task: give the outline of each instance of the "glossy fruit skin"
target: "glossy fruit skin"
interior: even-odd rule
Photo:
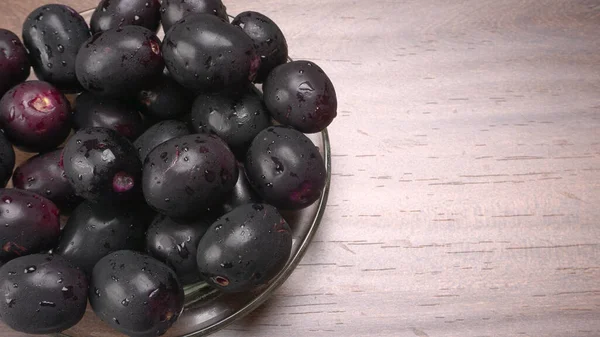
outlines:
[[[153,86],[141,91],[138,96],[138,100],[145,109],[143,112],[146,116],[159,120],[175,119],[190,113],[193,100],[193,95],[171,78],[169,76],[163,75],[159,81]]]
[[[284,35],[276,23],[266,16],[260,13],[251,11],[247,11],[239,14],[232,22],[232,25],[240,27],[253,41],[255,45],[257,53],[261,59],[261,63],[254,83],[262,83],[274,68],[288,61],[288,46]]]
[[[89,127],[102,127],[112,129],[116,131],[123,136],[133,141],[143,133],[145,129],[144,123],[140,114],[139,106],[133,103],[125,101],[101,96],[97,96],[88,92],[84,92],[77,97],[73,114],[73,123],[76,130]]]
[[[141,163],[137,155],[137,151],[127,139],[120,135],[116,131],[104,128],[86,128],[78,131],[69,139],[63,150],[63,165],[68,179],[78,195],[88,200],[95,202],[105,201],[106,202],[117,203],[128,200],[135,200],[140,196],[141,168]]]
[[[0,214],[3,219],[3,224],[0,229],[0,260],[7,261],[16,257],[40,252],[44,250],[54,247],[58,239],[60,232],[60,228],[59,209],[49,200],[39,195],[26,191],[15,189],[0,189]]]
[[[15,164],[15,153],[11,143],[5,137],[3,132],[0,132],[0,187],[5,187],[9,180],[12,175]]]
[[[229,19],[227,14],[226,9],[221,0],[163,0],[161,8],[161,17],[164,30],[166,32],[178,21],[190,15],[203,13],[214,15],[228,22]]]
[[[0,72],[3,76],[0,76],[0,99],[11,87],[24,81],[29,77],[31,69],[27,51],[21,42],[18,36],[12,32],[4,29],[0,29],[0,48],[3,52],[0,55]]]
[[[211,216],[205,217],[189,222],[176,221],[162,214],[158,214],[148,229],[146,239],[146,248],[149,254],[158,260],[164,262],[175,271],[180,281],[184,284],[190,284],[198,281],[201,279],[197,269],[196,259],[198,242],[216,218]]]
[[[239,207],[223,216],[212,225],[200,241],[198,248],[197,262],[199,270],[202,276],[208,283],[225,292],[243,292],[250,291],[257,287],[268,283],[283,267],[291,254],[292,240],[292,233],[288,224],[274,207],[266,204],[248,204]]]
[[[273,205],[279,209],[292,210],[298,210],[309,206],[319,198],[325,185],[326,177],[326,169],[322,158],[317,148],[310,139],[298,131],[287,127],[279,126],[273,126],[262,131],[254,140],[247,153],[245,165],[247,178],[257,193],[268,203]]]
[[[149,128],[133,143],[138,152],[139,158],[143,162],[149,153],[157,146],[171,139],[190,134],[190,131],[185,123],[177,120],[167,120],[158,123]]]
[[[93,33],[101,32],[120,27],[130,25],[135,25],[144,27],[152,31],[157,31],[160,23],[160,2],[157,0],[101,0],[93,14],[90,23],[90,27]]]
[[[234,187],[238,177],[238,170],[234,155],[223,141],[214,135],[200,134],[193,134],[172,139],[161,144],[152,150],[145,160],[144,165],[142,184],[144,195],[147,203],[161,213],[176,218],[187,218],[202,214],[207,209],[225,200]]]
[[[37,155],[29,159],[22,163],[15,169],[13,177],[13,186],[18,189],[24,190],[41,195],[50,200],[61,209],[70,210],[80,203],[82,199],[75,195],[75,191],[67,179],[64,169],[60,164],[62,152],[62,148],[53,151]]]
[[[16,146],[24,151],[31,152],[44,152],[55,148],[65,140],[71,129],[71,123],[70,104],[66,97],[56,88],[47,82],[35,81],[28,81],[14,87],[6,93],[0,102],[0,124],[4,130],[7,138]]]
[[[238,167],[239,173],[238,180],[232,192],[227,199],[222,204],[221,208],[224,214],[232,211],[236,208],[243,205],[248,204],[257,203],[261,203],[262,201],[259,195],[254,191],[247,178],[245,173],[245,169],[242,164],[238,163]]]
[[[263,86],[264,98],[265,103],[272,117],[282,124],[291,126],[304,133],[316,133],[321,131],[329,125],[337,115],[337,98],[335,89],[331,81],[320,67],[310,61],[295,61],[278,66],[270,73]]]
[[[0,270],[0,286],[4,291],[5,300],[0,301],[0,316],[3,322],[15,330],[29,334],[53,334],[68,329],[78,323],[82,318],[86,310],[88,289],[88,281],[83,273],[69,262],[60,256],[44,254],[35,254],[17,258],[5,264]]]
[[[119,250],[142,250],[144,246],[145,232],[151,219],[147,208],[131,204],[118,206],[100,203],[93,203],[86,201],[77,207],[70,216],[64,229],[57,247],[53,252],[64,257],[90,275],[95,264],[106,255]]]
[[[238,28],[233,26],[219,18],[208,14],[196,14],[189,16],[173,25],[166,35],[163,44],[163,53],[166,65],[172,77],[183,86],[195,92],[215,92],[234,87],[243,87],[253,80],[261,60],[256,54],[252,40]]]
[[[178,318],[183,309],[184,299],[183,289],[174,272],[164,264],[153,258],[133,251],[122,250],[110,254],[99,261],[93,270],[89,296],[91,305],[95,313],[105,322],[115,329],[129,336],[137,337],[156,336],[164,334]]]
[[[24,22],[22,35],[26,46],[31,55],[31,61],[37,78],[50,83],[62,90],[78,90],[80,86],[75,75],[75,60],[80,47],[90,36],[90,30],[84,19],[71,7],[55,4],[40,6],[30,14]]]
[[[227,142],[227,143],[235,154],[243,156],[255,136],[261,131],[271,125],[270,117],[265,107],[259,94],[252,90],[244,90],[239,93],[223,93],[211,95],[202,95],[198,96],[194,103],[192,110],[192,124],[195,131],[199,133],[214,133]]]
[[[164,62],[161,56],[160,39],[151,31],[141,26],[123,26],[125,27],[110,30],[102,33],[97,33],[85,42],[78,53],[76,61],[76,72],[78,80],[86,90],[98,95],[121,97],[137,94],[139,90],[151,85],[160,77],[164,67]]]

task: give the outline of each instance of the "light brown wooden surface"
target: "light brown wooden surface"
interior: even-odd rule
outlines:
[[[556,336],[600,336],[600,0],[375,0],[365,1],[334,0],[227,0],[230,14],[250,9],[264,12],[276,21],[287,36],[292,58],[313,60],[329,74],[337,88],[340,114],[330,130],[333,150],[333,182],[328,208],[318,235],[297,271],[265,306],[215,336],[430,336]],[[0,5],[0,26],[20,31],[21,22],[33,8],[49,1],[35,0],[1,0]],[[94,6],[95,0],[61,0],[81,10]],[[0,326],[0,336],[21,336]]]

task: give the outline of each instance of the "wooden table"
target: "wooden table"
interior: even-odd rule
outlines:
[[[226,3],[231,14],[250,9],[266,13],[278,23],[287,36],[293,58],[311,59],[325,69],[335,83],[340,104],[338,118],[330,129],[333,149],[333,181],[327,212],[317,236],[299,268],[265,306],[215,336],[436,336],[600,336],[600,2],[596,0],[353,0],[263,0],[251,1],[231,0]],[[47,0],[4,0],[0,2],[0,26],[18,31],[26,14]],[[95,0],[61,0],[79,10],[94,7]],[[1,327],[0,336],[21,336]]]

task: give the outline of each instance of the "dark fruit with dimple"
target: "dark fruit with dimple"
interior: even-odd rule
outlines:
[[[4,29],[0,29],[0,75],[0,99],[11,87],[24,81],[30,76],[30,64],[27,51],[21,42],[18,36],[12,32]]]
[[[94,95],[88,92],[84,92],[77,97],[73,114],[73,122],[75,130],[90,127],[102,127],[112,129],[129,139],[134,140],[144,132],[144,123],[140,114],[140,109],[135,103]]]
[[[223,216],[212,225],[200,241],[198,247],[197,264],[202,277],[210,284],[225,292],[238,292],[251,291],[257,287],[268,283],[283,268],[291,253],[292,241],[292,233],[288,224],[274,207],[266,204],[247,204],[239,207]]]
[[[120,27],[130,25],[142,26],[152,31],[156,31],[160,23],[160,4],[159,0],[101,0],[91,17],[90,27],[93,33],[101,32]]]
[[[158,336],[164,334],[178,318],[182,311],[184,302],[184,291],[173,270],[153,258],[136,252],[123,250],[110,254],[99,261],[94,268],[89,293],[90,303],[95,313],[105,322],[115,329],[129,336],[137,337]]]
[[[186,124],[183,122],[175,120],[167,120],[158,123],[149,128],[133,143],[138,152],[139,158],[143,162],[149,153],[157,146],[171,139],[190,134],[190,132]]]
[[[260,13],[251,11],[247,11],[239,14],[232,22],[232,24],[241,28],[255,43],[257,53],[261,59],[261,63],[255,81],[257,83],[262,83],[273,69],[278,66],[287,62],[288,58],[288,47],[287,42],[283,33],[277,25],[268,17]]]
[[[16,257],[40,252],[44,250],[52,248],[58,240],[60,231],[59,210],[51,201],[39,195],[26,191],[15,189],[0,189],[0,216],[2,219],[2,225],[0,225],[0,260],[6,261]]]
[[[35,81],[30,81],[19,84],[6,93],[0,102],[0,124],[4,130],[6,136],[14,145],[27,152],[41,152],[54,149],[66,139],[71,129],[70,103],[59,90],[47,82]]]
[[[68,140],[63,151],[63,165],[68,179],[78,195],[88,200],[96,202],[103,201],[117,203],[127,200],[137,199],[140,194],[141,163],[137,155],[137,151],[129,141],[114,130],[103,128],[86,128],[78,131]]]
[[[141,91],[138,96],[139,102],[145,107],[144,114],[152,118],[160,120],[175,119],[190,113],[193,100],[193,96],[184,88],[168,76],[164,75],[154,86]]]
[[[200,133],[214,133],[227,142],[234,153],[244,155],[248,147],[256,135],[261,131],[271,125],[270,121],[270,117],[263,104],[261,97],[254,90],[244,90],[240,93],[224,93],[213,95],[200,95],[196,100],[192,109],[192,125],[195,130]]]
[[[294,61],[279,66],[270,73],[263,86],[265,104],[272,117],[282,124],[291,126],[304,133],[316,133],[321,131],[329,125],[337,115],[337,98],[335,89],[331,81],[321,68],[309,61]]]
[[[35,254],[21,257],[10,261],[0,268],[0,287],[3,291],[3,299],[0,303],[0,316],[3,322],[14,330],[29,334],[54,334],[70,328],[81,320],[86,310],[88,289],[88,282],[84,273],[60,256],[43,254]]]
[[[253,189],[248,181],[245,173],[245,169],[242,165],[238,163],[239,174],[237,182],[232,192],[227,199],[222,205],[222,209],[224,213],[230,212],[234,209],[242,205],[253,203],[260,203],[262,199],[258,195]]]
[[[229,20],[226,9],[221,0],[164,0],[161,7],[161,17],[164,30],[166,32],[178,21],[190,15],[203,13],[204,14],[209,14],[214,15],[224,20]]]
[[[131,250],[143,250],[144,244],[145,232],[151,219],[147,207],[132,205],[113,205],[98,203],[92,203],[86,201],[77,207],[72,213],[64,229],[55,253],[64,257],[90,275],[95,264],[103,257],[113,252],[126,249]]]
[[[83,17],[70,7],[56,4],[51,4],[37,8],[27,18],[23,26],[23,35],[24,43],[31,55],[31,62],[38,79],[51,83],[62,90],[76,90],[80,88],[75,71],[75,60],[80,47],[90,36],[90,31]]]
[[[207,209],[225,200],[235,185],[238,177],[238,170],[234,155],[223,141],[215,135],[196,134],[175,138],[161,144],[152,150],[145,160],[142,180],[144,196],[148,204],[163,214],[176,218],[186,218],[199,215]]]
[[[11,143],[5,137],[3,132],[0,132],[0,187],[5,187],[9,180],[13,172],[15,164],[15,153]]]
[[[159,260],[165,263],[174,270],[183,284],[189,284],[200,280],[196,262],[197,248],[199,241],[215,219],[213,216],[201,217],[194,221],[176,221],[164,215],[157,215],[148,229],[146,239],[146,248],[149,254]]]
[[[220,91],[227,88],[242,87],[254,79],[257,70],[261,60],[256,54],[252,40],[242,31],[219,18],[208,14],[194,14],[176,23],[166,35],[163,44],[163,53],[166,65],[171,76],[184,87],[194,91]]]
[[[254,188],[265,201],[280,209],[293,210],[301,209],[309,206],[318,200],[324,188],[327,174],[324,162],[317,148],[308,137],[296,130],[287,127],[275,126],[262,131],[254,140],[247,153],[245,165],[247,177]]]
[[[160,39],[151,31],[141,26],[126,26],[96,34],[83,44],[77,56],[76,63],[77,78],[85,89],[95,94],[109,96],[120,96],[135,95],[140,90],[153,84],[163,72],[164,64],[161,54]]]
[[[76,195],[73,188],[67,179],[64,170],[61,166],[61,161],[62,149],[58,149],[53,151],[37,155],[20,164],[15,170],[13,177],[13,184],[15,188],[24,190],[44,196],[53,202],[61,209],[71,209],[81,202],[81,198]]]

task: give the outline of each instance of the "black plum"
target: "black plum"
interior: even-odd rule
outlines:
[[[0,99],[11,87],[24,81],[30,76],[30,64],[27,51],[21,42],[18,36],[12,32],[4,29],[0,29],[0,75]]]
[[[175,138],[165,142],[153,149],[145,159],[142,182],[143,191],[147,203],[163,214],[176,218],[187,218],[196,216],[201,214],[210,208],[225,200],[235,185],[238,178],[238,170],[234,155],[223,141],[215,135],[195,134]]]
[[[60,229],[59,209],[49,200],[39,195],[26,191],[15,189],[0,189],[0,215],[4,224],[0,227],[0,260],[6,261],[19,256],[40,252],[44,250],[52,248],[58,240]]]
[[[171,139],[190,134],[190,131],[185,123],[177,120],[166,120],[158,123],[149,128],[133,143],[138,152],[139,158],[143,162],[149,153],[157,146]]]
[[[3,132],[0,132],[0,187],[5,187],[9,180],[13,172],[15,164],[15,153],[11,143],[5,137]]]
[[[260,196],[255,192],[250,184],[247,179],[243,165],[238,163],[238,169],[239,171],[238,180],[232,192],[222,205],[222,211],[225,213],[231,212],[234,209],[242,205],[253,203],[260,203],[261,201]]]
[[[134,146],[125,138],[113,130],[104,128],[86,128],[78,131],[68,140],[63,151],[63,163],[66,175],[78,195],[88,200],[96,202],[103,201],[117,203],[127,200],[135,200],[140,194],[141,164]]]
[[[270,117],[264,106],[260,95],[253,90],[244,90],[238,93],[224,93],[213,95],[199,95],[194,104],[192,110],[192,124],[194,129],[200,133],[214,133],[227,142],[234,153],[243,155],[254,138],[259,132],[271,125],[270,121]]]
[[[202,277],[209,283],[225,292],[238,292],[249,291],[261,285],[267,284],[283,267],[291,254],[292,240],[292,233],[288,224],[274,207],[266,204],[248,204],[239,207],[223,216],[212,225],[202,238],[198,246],[197,264]]]
[[[50,4],[37,8],[26,19],[23,26],[23,34],[24,43],[31,55],[31,61],[38,79],[51,83],[62,90],[75,90],[80,88],[75,72],[75,60],[80,47],[90,36],[90,31],[83,17],[70,7],[57,4]]]
[[[270,73],[263,86],[265,104],[273,118],[282,124],[291,126],[304,133],[313,133],[320,132],[328,126],[337,115],[337,96],[332,82],[320,67],[310,61],[295,61],[278,66]]]
[[[234,18],[232,24],[241,28],[255,43],[257,53],[261,59],[261,63],[255,81],[257,83],[262,83],[273,69],[278,66],[287,62],[288,56],[288,47],[287,42],[283,33],[277,25],[269,18],[261,13],[250,11],[245,11]]]
[[[71,209],[81,202],[80,198],[76,196],[75,191],[67,179],[63,167],[61,167],[62,149],[58,149],[53,151],[37,155],[20,164],[15,170],[12,181],[15,188],[24,190],[41,195],[52,201],[61,209]]]
[[[161,120],[174,119],[190,113],[193,100],[193,95],[167,75],[163,75],[159,81],[154,86],[141,91],[138,96],[139,101],[146,108],[143,112],[145,115],[155,119]]]
[[[176,221],[164,215],[160,214],[155,217],[147,231],[146,242],[146,247],[149,254],[159,260],[165,263],[175,271],[182,283],[188,284],[201,280],[199,272],[198,274],[196,259],[198,243],[203,235],[214,221],[215,217],[211,216],[203,217],[194,221],[185,222],[181,221]]]
[[[101,96],[97,96],[85,91],[77,97],[73,114],[73,122],[75,130],[90,127],[102,127],[112,129],[129,139],[134,140],[144,132],[144,123],[140,114],[139,106],[134,103]]]
[[[319,198],[325,185],[326,177],[326,169],[322,158],[317,148],[308,137],[296,130],[280,126],[274,126],[263,130],[254,140],[248,151],[245,164],[247,177],[254,188],[265,201],[280,209],[293,210],[301,209],[309,206]]]
[[[93,33],[101,32],[128,25],[135,25],[144,27],[152,31],[156,31],[160,23],[160,4],[159,0],[101,0],[91,17],[90,27]]]
[[[73,326],[81,320],[86,310],[88,289],[88,281],[83,273],[62,257],[54,255],[40,254],[35,254],[17,258],[5,264],[0,270],[0,287],[3,291],[4,298],[0,303],[0,316],[3,322],[15,330],[29,334],[52,334],[60,332]]]
[[[163,53],[166,65],[171,76],[184,87],[194,91],[220,91],[227,88],[244,86],[254,79],[260,63],[260,59],[257,55],[252,41],[244,32],[215,16],[206,14],[191,15],[180,21],[171,28],[166,35],[163,44]]]
[[[105,322],[122,333],[135,337],[157,336],[165,333],[178,318],[182,311],[184,302],[184,291],[173,270],[153,258],[136,252],[123,250],[110,254],[99,261],[93,270],[89,296],[91,305],[95,313]]]
[[[228,17],[226,9],[221,0],[163,0],[161,8],[161,16],[163,27],[166,32],[178,21],[192,14],[198,14],[202,13],[207,14],[211,14],[228,21]]]
[[[71,129],[71,121],[70,104],[66,97],[56,88],[47,82],[37,81],[28,81],[14,87],[6,93],[0,102],[0,124],[4,130],[6,137],[16,146],[25,151],[32,152],[41,152],[54,149],[66,139]]]
[[[126,26],[95,34],[84,43],[77,55],[76,64],[76,71],[77,77],[84,88],[92,93],[107,96],[120,96],[135,95],[140,90],[151,85],[160,78],[164,67],[164,62],[161,56],[160,40],[152,31],[140,26]]]
[[[99,203],[92,203],[86,201],[75,209],[68,220],[54,253],[64,257],[90,275],[95,264],[102,258],[110,253],[120,250],[143,250],[145,233],[151,219],[147,207],[132,205],[122,205],[118,206]]]

